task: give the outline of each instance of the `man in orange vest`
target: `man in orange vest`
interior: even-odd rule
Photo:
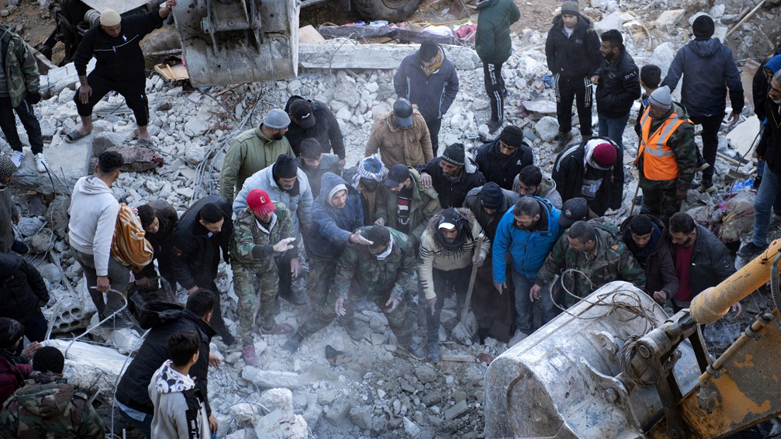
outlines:
[[[686,199],[687,192],[692,182],[696,169],[696,147],[694,141],[694,127],[682,106],[673,103],[669,88],[665,86],[654,91],[649,97],[649,104],[640,120],[641,142],[635,164],[639,168],[640,180],[639,184],[643,191],[643,203],[651,215],[656,216],[666,224],[669,218],[680,209],[680,202]]]

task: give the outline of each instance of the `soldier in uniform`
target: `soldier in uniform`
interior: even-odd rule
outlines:
[[[81,439],[104,439],[105,433],[101,419],[91,405],[87,394],[75,390],[62,376],[64,361],[64,355],[55,347],[43,347],[37,351],[33,359],[33,371],[25,386],[19,389],[7,402],[0,416],[0,438],[34,439],[41,439],[65,437],[75,437]]]
[[[640,289],[645,289],[646,279],[645,271],[637,262],[635,258],[620,238],[617,227],[597,221],[577,221],[568,229],[554,246],[537,275],[534,286],[530,289],[530,297],[532,301],[543,299],[543,314],[551,317],[543,322],[544,324],[557,314],[556,305],[548,300],[549,294],[542,294],[543,287],[551,284],[557,274],[562,276],[554,289],[555,304],[567,307],[609,282],[620,280],[630,282]],[[561,284],[571,293],[564,297]]]
[[[276,324],[274,320],[274,301],[278,291],[279,271],[277,256],[280,258],[290,251],[297,264],[297,250],[294,244],[295,234],[290,212],[283,203],[271,201],[267,192],[261,189],[255,189],[249,193],[246,200],[248,207],[237,214],[231,257],[231,266],[233,271],[235,292],[239,299],[239,317],[243,346],[243,358],[248,365],[256,366],[260,363],[254,349],[254,343],[251,331],[254,325],[257,294],[252,282],[255,275],[260,281],[260,298],[261,334],[289,334],[294,330],[289,324]]]
[[[290,352],[295,352],[304,338],[311,335],[330,324],[338,315],[346,315],[345,302],[355,302],[364,296],[379,307],[387,318],[390,327],[397,339],[399,351],[421,361],[425,356],[423,349],[412,340],[412,318],[406,314],[407,307],[403,297],[407,291],[413,291],[417,288],[412,276],[417,266],[414,249],[408,237],[399,231],[379,225],[359,228],[359,233],[372,243],[369,245],[347,246],[338,261],[334,287],[330,290],[325,304],[316,309],[316,313],[299,328],[298,332],[287,341],[283,348]]]

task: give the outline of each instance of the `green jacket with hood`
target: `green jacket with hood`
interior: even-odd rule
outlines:
[[[479,12],[475,44],[476,51],[483,63],[494,64],[502,64],[510,57],[512,49],[510,26],[520,19],[520,12],[513,0],[483,0],[476,5]]]

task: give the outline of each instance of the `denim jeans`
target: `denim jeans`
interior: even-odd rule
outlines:
[[[779,192],[779,185],[781,185],[781,179],[767,166],[765,166],[761,184],[756,197],[754,207],[754,228],[752,241],[755,245],[764,247],[766,245],[768,228],[770,219],[771,209]]]
[[[600,137],[607,137],[614,141],[619,147],[619,158],[621,159],[623,155],[623,143],[622,141],[623,133],[627,125],[629,117],[629,113],[621,117],[615,118],[608,117],[598,112],[598,132]],[[620,159],[618,163],[623,169],[623,163]]]
[[[515,321],[517,329],[526,334],[530,334],[534,331],[533,316],[534,305],[529,296],[531,287],[534,285],[534,280],[527,278],[514,270],[511,270],[511,273],[515,289],[515,307],[517,315]]]
[[[151,424],[154,416],[147,414],[142,422],[132,417],[127,413],[120,407],[117,407],[117,409],[123,419],[128,423],[135,429],[141,432],[145,439],[151,439],[152,436],[151,431]]]

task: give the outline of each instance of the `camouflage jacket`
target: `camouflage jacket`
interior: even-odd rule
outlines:
[[[678,165],[678,176],[676,180],[676,188],[684,190],[689,189],[696,173],[696,164],[697,162],[694,126],[690,121],[685,122],[672,133],[668,142],[670,147],[674,152],[676,161]],[[645,178],[643,171],[643,158],[642,156],[637,159],[637,167],[639,170],[641,188],[652,189],[659,187],[669,187],[668,181],[652,181]],[[688,119],[688,115],[684,107],[674,102],[674,110],[684,119]],[[650,131],[653,134],[666,119],[660,120],[652,119]]]
[[[568,232],[564,234],[554,246],[537,275],[536,284],[542,286],[550,284],[556,275],[560,275],[569,269],[574,269],[583,273],[585,278],[579,273],[569,272],[562,280],[569,291],[581,298],[586,296],[600,287],[612,281],[621,280],[630,282],[640,289],[644,289],[646,281],[645,271],[638,263],[631,252],[621,240],[617,226],[597,221],[588,221],[597,230],[597,247],[592,255],[573,250],[569,247]],[[567,297],[567,304],[573,303],[573,297]]]
[[[101,419],[92,407],[86,394],[77,391],[58,375],[34,373],[31,379],[8,400],[0,416],[0,438],[37,439],[71,438],[76,439],[104,439],[105,433]]]
[[[358,281],[361,288],[368,295],[383,293],[391,289],[391,297],[401,299],[406,291],[414,291],[416,287],[413,277],[417,264],[414,249],[408,236],[392,228],[388,228],[391,234],[393,247],[390,254],[383,260],[379,260],[369,252],[369,247],[362,245],[351,245],[346,247],[338,262],[335,280],[335,291],[338,297],[347,298],[353,280]],[[361,227],[360,232],[365,238],[370,227]]]
[[[269,231],[261,227],[253,214],[248,208],[237,213],[234,223],[233,245],[231,247],[231,264],[235,263],[248,265],[265,266],[275,263],[273,257],[274,253],[273,246],[283,239],[296,236],[290,211],[283,203],[274,201],[276,209],[273,213],[273,218]],[[256,245],[263,246],[263,256],[259,260],[252,256],[252,250]],[[288,251],[297,253],[296,247]]]
[[[28,93],[38,93],[40,84],[38,68],[33,54],[28,50],[26,45],[21,37],[13,32],[5,25],[0,25],[0,54],[3,58],[8,91],[12,106],[15,108],[19,106]]]

